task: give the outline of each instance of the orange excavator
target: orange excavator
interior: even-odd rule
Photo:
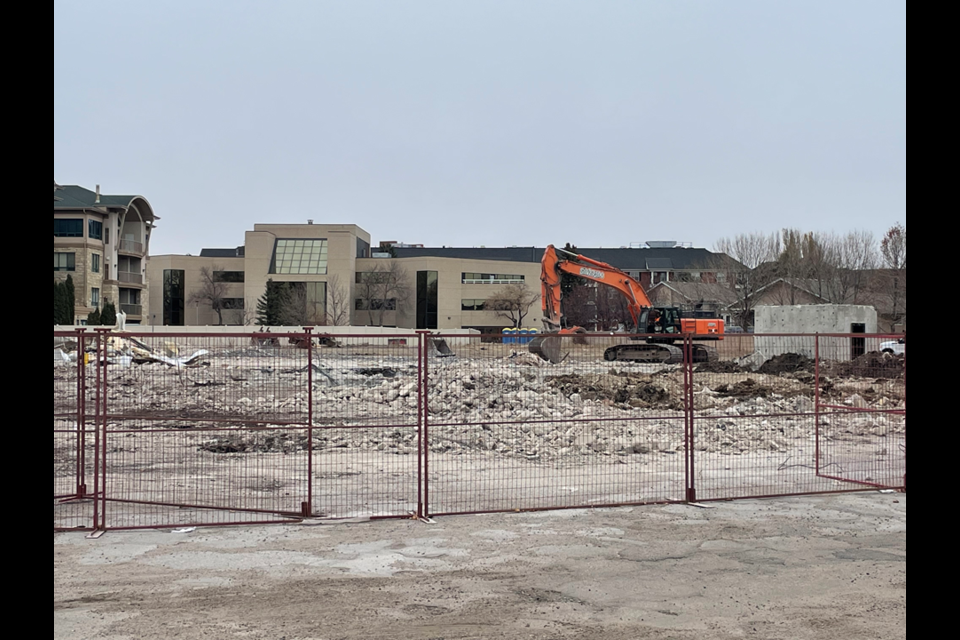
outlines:
[[[626,273],[611,265],[549,245],[541,261],[541,276],[543,320],[545,332],[529,343],[529,351],[554,364],[561,360],[559,335],[586,333],[582,327],[562,327],[561,298],[561,276],[566,273],[614,288],[625,297],[633,325],[630,332],[648,335],[633,342],[609,347],[604,352],[604,359],[611,361],[620,360],[671,364],[683,362],[683,351],[672,343],[683,340],[683,334],[694,334],[697,340],[722,340],[724,328],[723,320],[718,318],[684,318],[678,307],[655,307],[640,284]],[[718,360],[717,349],[694,342],[692,355],[694,363]]]

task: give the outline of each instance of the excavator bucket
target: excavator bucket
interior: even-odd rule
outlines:
[[[562,360],[561,351],[561,338],[554,334],[542,334],[532,339],[528,344],[528,348],[529,352],[534,353],[544,360],[557,365]]]
[[[455,355],[450,348],[445,339],[435,337],[431,337],[429,340],[431,354],[442,357]]]

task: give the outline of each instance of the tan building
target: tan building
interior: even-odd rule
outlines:
[[[146,269],[150,237],[157,217],[146,199],[141,196],[100,194],[98,185],[95,191],[75,185],[59,185],[54,182],[54,282],[64,280],[69,274],[74,280],[76,323],[84,323],[88,313],[112,300],[118,312],[123,311],[129,324],[147,323],[150,317],[147,296],[149,281]]]
[[[222,324],[219,319],[222,314],[224,324],[233,325],[244,324],[246,311],[244,296],[244,262],[242,257],[219,257],[212,259],[202,256],[174,255],[150,256],[147,269],[151,285],[149,292],[150,324],[155,325],[182,326],[186,325],[201,326]],[[204,268],[208,271],[211,282],[220,293],[219,314],[209,300],[201,301],[195,294],[203,289]]]
[[[371,250],[370,234],[356,225],[300,224],[258,224],[245,234],[245,246],[231,249],[203,249],[199,256],[169,255],[152,256],[149,262],[151,324],[178,325],[257,324],[257,302],[264,296],[269,282],[291,286],[295,300],[281,324],[300,325],[336,324],[390,326],[413,329],[453,329],[466,327],[498,330],[511,322],[483,308],[484,301],[503,287],[523,283],[538,294],[540,262],[422,256],[396,259],[390,251]],[[534,301],[523,321],[523,326],[540,326],[540,304]]]
[[[507,287],[522,284],[538,296],[540,289],[540,262],[526,262],[421,256],[394,258],[371,258],[358,261],[353,296],[354,304],[353,325],[381,324],[388,326],[423,329],[447,329],[472,328],[487,332],[494,332],[511,325],[510,320],[484,308],[485,300]],[[362,281],[373,279],[365,274],[376,273],[377,269],[389,269],[394,265],[407,285],[399,296],[388,297],[386,302],[380,302],[376,285],[367,288]],[[542,315],[539,300],[530,305],[521,326],[540,328]],[[380,316],[377,308],[389,309]]]

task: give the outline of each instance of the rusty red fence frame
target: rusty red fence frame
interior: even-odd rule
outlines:
[[[287,522],[316,517],[426,518],[436,515],[716,500],[890,488],[905,490],[905,355],[901,372],[877,369],[885,378],[830,378],[853,358],[843,350],[852,339],[876,344],[896,336],[855,334],[740,334],[725,337],[719,360],[738,363],[758,338],[781,349],[810,350],[812,402],[802,390],[769,408],[724,405],[730,386],[757,384],[750,372],[715,372],[692,360],[697,336],[681,337],[682,364],[651,373],[641,366],[597,361],[596,344],[612,339],[607,333],[565,338],[566,364],[557,365],[558,373],[522,361],[523,349],[472,334],[446,333],[443,338],[487,351],[480,367],[434,357],[435,332],[421,331],[379,335],[345,334],[335,336],[351,354],[320,348],[327,335],[308,327],[299,332],[116,332],[106,329],[54,332],[55,343],[75,344],[74,359],[55,370],[55,530],[93,530]],[[243,397],[223,391],[230,369],[258,371],[260,354],[224,356],[202,381],[170,386],[184,368],[151,368],[152,379],[180,393],[151,413],[137,408],[139,365],[117,365],[112,342],[133,337],[157,346],[164,340],[205,344],[222,352],[243,351],[235,345],[269,343],[272,358],[290,365],[284,380],[262,376],[249,384],[254,395],[273,391],[274,413],[199,412],[204,397],[228,407]],[[583,413],[486,418],[459,401],[467,385],[480,386],[487,404],[522,395],[529,386],[548,391],[579,371],[600,379],[620,377],[644,388],[677,383],[668,408],[637,408],[620,400],[583,406]],[[383,381],[339,390],[330,371],[337,370],[341,379],[356,378],[354,358],[393,362],[398,370],[381,367]],[[396,398],[386,371],[400,379],[413,369],[415,393]],[[288,449],[231,454],[229,448],[272,439]],[[787,380],[787,387],[809,386],[806,370]],[[555,438],[554,449],[529,451],[546,438]],[[136,483],[123,474],[130,464],[140,465]],[[776,431],[799,434],[785,446]],[[580,394],[560,390],[551,397],[572,399]],[[285,401],[293,404],[289,416],[278,413]],[[499,438],[492,449],[481,437]],[[209,454],[217,445],[228,453]]]

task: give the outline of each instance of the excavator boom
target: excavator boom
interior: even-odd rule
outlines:
[[[642,286],[625,272],[611,265],[548,244],[541,262],[541,296],[545,334],[530,342],[530,351],[551,362],[560,361],[560,340],[556,334],[585,333],[581,327],[567,328],[563,326],[561,305],[562,293],[561,286],[562,274],[566,273],[611,287],[624,296],[635,332],[661,334],[646,339],[646,344],[623,344],[608,348],[604,354],[604,359],[672,363],[682,361],[682,351],[671,344],[682,333],[697,333],[701,323],[707,328],[712,327],[718,339],[722,333],[722,320],[699,321],[692,319],[682,319],[677,308],[655,308]],[[698,361],[717,360],[716,349],[695,345],[694,359]]]

